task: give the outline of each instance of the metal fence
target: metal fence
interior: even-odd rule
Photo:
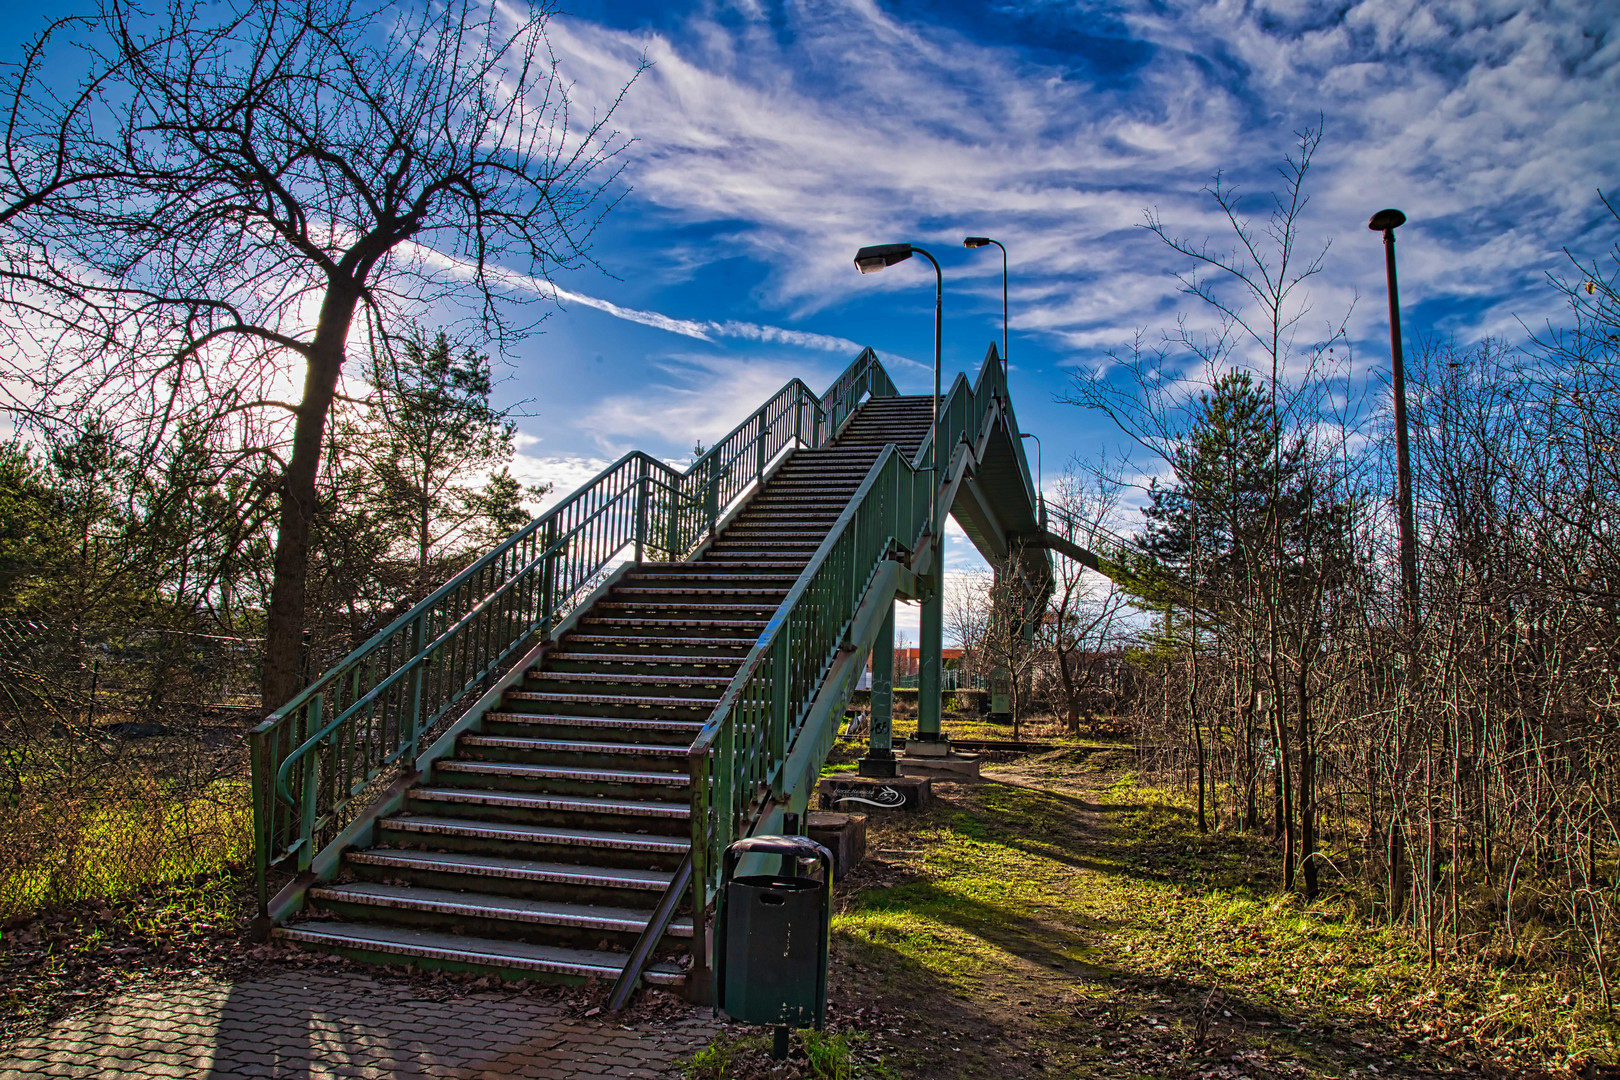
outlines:
[[[91,627],[22,618],[0,619],[0,918],[77,900],[115,896],[154,881],[167,880],[246,861],[249,838],[244,732],[257,710],[259,640],[149,627]]]

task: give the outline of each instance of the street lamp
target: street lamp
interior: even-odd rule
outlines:
[[[1008,326],[1008,265],[1006,248],[1000,242],[988,237],[971,237],[965,237],[963,243],[965,248],[974,249],[993,244],[1002,250],[1003,260],[1003,339],[1002,359],[1005,385],[1007,372]]]
[[[910,244],[901,243],[862,247],[853,259],[857,268],[863,274],[874,273],[908,259],[914,254],[924,257],[933,265],[936,273],[936,304],[934,334],[933,407],[930,468],[934,490],[930,497],[929,529],[935,548],[934,558],[938,560],[940,539],[937,503],[940,484],[939,455],[939,428],[942,312],[942,273],[939,263],[928,251]]]
[[[1389,309],[1390,313],[1392,376],[1396,433],[1398,528],[1404,613],[1410,648],[1415,647],[1418,613],[1418,586],[1412,480],[1410,465],[1403,354],[1396,267],[1395,230],[1407,221],[1401,210],[1391,208],[1378,211],[1369,221],[1369,230],[1382,231],[1385,246]]]

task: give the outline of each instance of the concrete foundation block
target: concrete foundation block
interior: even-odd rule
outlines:
[[[870,813],[879,810],[910,810],[926,807],[931,799],[931,785],[927,777],[900,776],[890,779],[860,777],[849,773],[821,779],[818,788],[820,806],[823,810]]]
[[[867,818],[865,814],[822,811],[813,811],[808,814],[806,826],[808,835],[828,849],[833,855],[835,879],[841,879],[863,860],[866,852]]]

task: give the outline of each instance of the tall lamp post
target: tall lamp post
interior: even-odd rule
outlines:
[[[1003,341],[1002,358],[1004,381],[1005,386],[1008,370],[1008,265],[1006,247],[1000,242],[988,237],[971,237],[965,237],[963,243],[965,248],[974,249],[993,244],[1000,248],[1003,258]]]
[[[1391,356],[1396,448],[1398,521],[1404,631],[1409,636],[1409,645],[1415,648],[1418,613],[1419,586],[1417,572],[1414,503],[1410,458],[1402,341],[1396,263],[1395,230],[1408,220],[1400,210],[1391,208],[1378,211],[1369,221],[1369,229],[1382,232],[1385,248],[1391,335]]]
[[[938,549],[940,541],[937,510],[937,495],[940,482],[939,455],[939,415],[941,368],[942,294],[942,271],[936,259],[926,250],[906,243],[862,247],[855,256],[855,265],[862,274],[875,273],[910,258],[914,254],[924,257],[932,264],[936,274],[936,304],[934,329],[933,402],[930,466],[935,491],[930,500],[929,530],[935,546],[935,562],[940,557]]]
[[[930,594],[923,602],[919,623],[919,684],[916,740],[907,742],[907,755],[912,756],[916,747],[927,746],[929,755],[948,752],[948,740],[941,739],[941,677],[943,609],[942,584],[943,539],[939,522],[940,454],[940,400],[943,280],[939,262],[926,250],[904,243],[862,247],[855,256],[855,265],[863,274],[881,271],[916,254],[926,258],[934,267],[936,278],[933,409],[930,462],[929,532],[931,540]],[[879,730],[877,668],[874,664],[874,696],[872,758],[882,758],[876,739]],[[878,636],[889,639],[878,647],[892,649],[892,614]],[[890,723],[886,704],[882,719],[883,741],[887,742]],[[873,761],[874,769],[882,769],[886,763]]]
[[[1403,355],[1396,265],[1395,230],[1407,221],[1401,210],[1388,208],[1375,213],[1368,222],[1369,230],[1382,231],[1385,247],[1391,334],[1392,382],[1396,436],[1398,527],[1402,592],[1402,631],[1407,659],[1407,698],[1401,705],[1395,748],[1396,770],[1399,774],[1406,740],[1405,735],[1412,722],[1413,708],[1411,696],[1418,669],[1418,630],[1419,602],[1413,496],[1407,422]],[[1394,816],[1392,803],[1387,855],[1389,874],[1389,905],[1392,918],[1400,913],[1405,898],[1407,875],[1404,867],[1406,843]]]

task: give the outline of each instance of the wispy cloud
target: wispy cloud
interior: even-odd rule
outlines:
[[[1316,290],[1318,307],[1343,310],[1360,280],[1375,280],[1379,247],[1355,231],[1383,203],[1404,204],[1414,220],[1405,232],[1411,300],[1451,302],[1450,329],[1467,335],[1507,328],[1512,313],[1548,308],[1540,273],[1591,226],[1595,187],[1613,183],[1620,154],[1620,43],[1605,4],[1281,0],[1245,5],[1193,2],[998,5],[996,20],[1024,29],[998,37],[902,19],[865,0],[819,0],[765,13],[730,8],[724,20],[696,14],[682,33],[648,34],[568,21],[559,34],[583,93],[607,92],[643,54],[653,63],[618,116],[638,141],[632,170],[637,197],[691,221],[722,222],[772,270],[766,298],[810,312],[846,300],[855,289],[847,258],[856,243],[907,238],[953,245],[963,229],[992,231],[1015,251],[1014,324],[1061,348],[1093,350],[1137,325],[1161,324],[1182,303],[1166,273],[1177,260],[1134,226],[1149,205],[1187,235],[1219,235],[1224,225],[1197,191],[1217,170],[1259,194],[1298,128],[1325,117],[1329,135],[1317,163],[1309,242],[1337,234],[1346,240]],[[985,258],[953,266],[953,283],[999,301],[999,260]],[[1047,39],[1091,35],[1090,46],[1136,57],[1107,70],[1046,45]],[[886,278],[860,288],[908,288],[908,282]]]

